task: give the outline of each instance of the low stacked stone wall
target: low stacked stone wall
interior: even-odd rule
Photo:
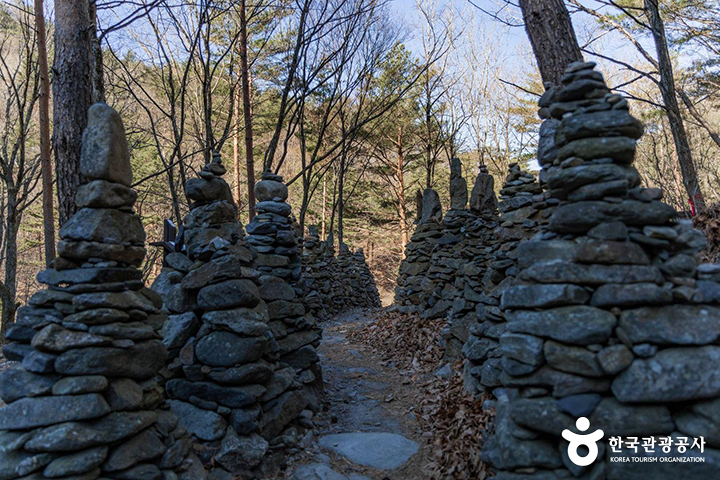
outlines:
[[[593,63],[571,64],[559,90],[549,92],[543,99],[544,132],[553,131],[554,145],[541,145],[546,153],[539,156],[552,197],[560,202],[546,230],[518,247],[518,281],[503,292],[500,306],[507,320],[507,331],[500,336],[500,381],[506,387],[498,402],[494,432],[480,453],[499,472],[497,478],[565,478],[570,477],[619,479],[638,478],[714,478],[720,470],[720,415],[717,407],[720,396],[720,310],[718,306],[718,265],[697,266],[696,255],[705,242],[702,234],[692,229],[691,221],[677,220],[675,210],[662,202],[658,190],[641,188],[638,172],[632,167],[636,139],[642,135],[643,125],[629,114],[627,100],[610,93]],[[566,429],[583,435],[602,428],[598,459],[588,466],[578,466],[568,458],[568,444],[560,434]],[[632,448],[625,442],[611,450],[607,448],[609,437],[671,438],[669,449]],[[616,462],[611,457],[704,457],[704,463]],[[703,436],[706,443],[704,450],[679,447],[678,440]],[[575,428],[578,417],[589,418],[590,430],[584,432]]]
[[[323,320],[328,318],[340,311],[343,299],[338,297],[337,286],[339,275],[333,247],[321,239],[315,226],[310,226],[303,243],[303,275],[302,279],[303,289],[303,298],[307,309],[317,318]]]
[[[395,294],[395,305],[400,311],[409,312],[418,312],[426,296],[423,290],[423,281],[431,264],[431,259],[435,245],[443,234],[443,227],[441,223],[442,215],[442,209],[438,194],[433,190],[428,188],[423,192],[417,227],[405,249],[405,257],[400,265]]]
[[[192,442],[175,415],[163,406],[163,390],[155,377],[165,364],[166,352],[157,332],[167,317],[160,311],[162,299],[144,286],[139,268],[145,256],[145,234],[139,217],[132,210],[138,194],[131,188],[132,176],[123,125],[119,115],[104,103],[91,107],[82,146],[81,173],[89,182],[79,188],[76,197],[77,213],[62,227],[55,266],[40,273],[37,279],[48,287],[32,296],[29,306],[20,308],[16,323],[9,329],[7,339],[14,341],[3,348],[4,356],[15,363],[0,375],[0,396],[6,405],[0,408],[0,478],[147,479],[172,478],[189,480],[206,478],[203,466],[191,451]]]
[[[368,266],[362,248],[352,253],[345,245],[336,258],[333,248],[320,239],[316,227],[310,225],[308,235],[304,238],[303,249],[303,273],[302,284],[306,308],[317,318],[323,320],[351,308],[380,308],[380,297],[372,274]]]
[[[491,239],[485,244],[488,251],[487,267],[484,271],[477,307],[477,323],[470,326],[468,340],[462,347],[465,360],[464,369],[464,382],[466,390],[475,396],[502,385],[500,378],[499,341],[500,336],[505,330],[505,317],[499,306],[502,293],[515,283],[519,270],[517,266],[517,248],[520,242],[533,236],[542,226],[547,224],[552,205],[560,202],[549,198],[549,192],[543,192],[542,187],[531,173],[523,171],[518,164],[511,164],[500,194],[499,210],[502,212]]]

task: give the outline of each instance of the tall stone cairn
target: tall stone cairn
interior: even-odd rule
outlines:
[[[431,253],[429,265],[421,282],[422,300],[420,304],[421,315],[425,318],[443,318],[449,313],[453,305],[453,300],[459,294],[454,284],[456,273],[464,262],[461,251],[463,238],[463,229],[473,216],[467,208],[468,198],[467,183],[461,174],[462,166],[460,160],[456,158],[451,161],[450,195],[450,208],[446,213],[442,221],[441,237],[434,243]]]
[[[7,333],[12,342],[2,349],[6,358],[14,363],[0,375],[0,396],[5,404],[0,410],[0,478],[144,479],[177,478],[190,480],[206,478],[201,462],[190,452],[192,444],[175,415],[163,406],[163,392],[155,377],[165,364],[166,352],[157,332],[166,319],[159,296],[144,286],[140,267],[145,255],[145,233],[140,219],[132,210],[138,194],[131,188],[132,174],[124,128],[118,113],[103,103],[92,105],[82,143],[81,174],[90,182],[79,187],[75,198],[79,210],[61,229],[55,266],[39,273],[38,280],[48,286],[31,297],[28,306],[19,309],[17,320]]]
[[[280,362],[287,364],[295,371],[296,379],[304,388],[287,392],[266,406],[280,419],[297,417],[307,406],[316,412],[319,407],[317,395],[322,386],[322,378],[316,350],[320,342],[321,331],[311,313],[307,312],[302,301],[303,292],[301,283],[302,271],[301,250],[290,205],[286,201],[288,197],[288,190],[281,177],[265,171],[261,180],[255,185],[256,205],[257,214],[246,228],[247,232],[246,242],[259,253],[253,265],[259,273],[260,295],[267,305],[271,328],[279,349]],[[276,427],[268,432],[277,435],[283,432]]]
[[[505,181],[500,193],[499,209],[501,213],[498,227],[494,229],[492,239],[487,243],[489,250],[482,278],[482,293],[478,296],[477,323],[470,326],[468,340],[463,346],[464,366],[464,384],[467,391],[474,395],[479,395],[502,385],[500,378],[502,370],[500,365],[499,338],[505,331],[505,317],[499,306],[502,293],[515,283],[519,270],[517,266],[517,247],[521,241],[531,237],[547,224],[553,206],[558,204],[559,200],[550,198],[550,192],[543,192],[542,187],[531,173],[522,170],[518,164],[511,163]]]
[[[497,478],[564,478],[571,477],[621,479],[716,478],[720,473],[720,345],[720,309],[716,306],[720,290],[718,265],[697,265],[696,255],[706,242],[689,220],[678,220],[674,209],[660,201],[661,191],[640,187],[640,177],[632,165],[636,141],[644,131],[641,123],[629,114],[627,100],[610,93],[593,62],[570,64],[561,89],[549,92],[541,101],[541,116],[548,118],[543,125],[539,157],[552,197],[560,201],[545,231],[518,246],[518,282],[503,293],[500,306],[507,320],[507,331],[500,338],[502,396],[499,388],[494,434],[485,443],[480,456],[499,471]],[[588,417],[592,430],[603,429],[598,460],[586,467],[577,466],[567,457],[567,443],[560,437],[563,429],[573,430],[577,417]],[[696,448],[682,453],[675,442],[667,454],[657,447],[654,454],[624,444],[618,454],[606,446],[609,437],[703,437],[707,443],[703,454]],[[705,463],[612,462],[612,455],[627,457],[703,456]]]
[[[452,361],[462,358],[462,349],[469,337],[471,328],[477,323],[478,315],[482,310],[477,309],[485,300],[482,280],[487,269],[492,252],[493,234],[498,229],[497,201],[494,189],[494,180],[485,167],[481,165],[470,198],[470,209],[461,217],[462,221],[459,230],[453,234],[460,238],[459,242],[454,244],[452,254],[452,264],[457,265],[457,269],[453,272],[452,287],[446,286],[443,290],[452,304],[447,316],[448,324],[441,332],[441,345],[444,350],[446,360]]]
[[[395,305],[397,309],[408,313],[417,312],[422,308],[425,295],[422,284],[428,269],[431,264],[431,259],[434,247],[443,234],[442,215],[442,208],[438,194],[433,189],[427,188],[423,193],[419,211],[418,224],[408,244],[405,248],[405,257],[400,266],[398,278],[395,290]]]
[[[211,163],[204,166],[197,178],[188,180],[185,188],[190,210],[184,221],[179,251],[166,255],[164,268],[152,287],[166,299],[165,305],[170,314],[162,330],[164,342],[170,353],[170,363],[164,372],[169,403],[187,429],[202,445],[198,452],[204,463],[216,465],[211,474],[218,478],[251,478],[264,475],[276,464],[269,448],[270,444],[297,415],[279,418],[288,412],[273,411],[273,404],[281,395],[299,388],[293,369],[278,361],[279,349],[271,328],[268,308],[261,294],[260,272],[252,266],[257,253],[245,245],[242,227],[237,220],[237,209],[227,184],[222,178],[226,171],[219,155],[215,154]]]

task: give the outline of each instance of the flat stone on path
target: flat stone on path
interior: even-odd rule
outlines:
[[[369,480],[369,478],[367,477],[355,474],[348,476],[341,474],[333,470],[329,465],[320,463],[299,466],[291,478],[291,480]]]
[[[324,448],[332,450],[357,464],[368,466],[382,470],[393,470],[400,467],[418,451],[419,445],[415,442],[399,434],[387,433],[369,433],[357,432],[328,435],[319,439],[319,445]]]

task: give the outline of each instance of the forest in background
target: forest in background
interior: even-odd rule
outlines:
[[[82,20],[89,24],[86,61],[92,101],[104,100],[120,112],[130,139],[138,205],[150,241],[160,241],[166,217],[178,224],[188,209],[182,186],[218,151],[224,160],[243,223],[248,222],[253,200],[247,189],[265,168],[280,173],[290,185],[290,203],[302,226],[317,225],[324,236],[364,249],[383,296],[389,298],[405,243],[412,233],[418,189],[434,187],[447,207],[450,158],[460,157],[469,186],[474,182],[478,162],[487,165],[500,189],[509,163],[517,162],[533,170],[538,125],[537,100],[544,88],[522,28],[524,19],[517,5],[502,1],[413,2],[381,0],[276,0],[244,1],[108,0],[88,3]],[[716,111],[720,96],[720,5],[717,1],[673,0],[659,2],[660,30],[652,12],[653,1],[567,0],[585,58],[599,62],[611,88],[633,100],[631,112],[647,125],[635,162],[647,185],[663,188],[666,201],[682,211],[690,212],[689,198],[700,192],[707,207],[718,204],[720,177],[720,117]],[[58,141],[58,106],[85,102],[82,93],[62,98],[43,93],[42,43],[46,48],[50,83],[77,45],[58,21],[79,13],[39,1],[11,0],[0,3],[0,180],[0,292],[4,317],[36,289],[35,274],[46,265],[48,234],[58,230],[68,195],[63,151],[54,150],[53,229],[47,228],[47,204],[43,209],[43,121]],[[157,274],[161,251],[151,247],[145,271],[149,278]],[[43,114],[42,99],[49,101],[49,112]],[[690,195],[693,173],[698,187]]]

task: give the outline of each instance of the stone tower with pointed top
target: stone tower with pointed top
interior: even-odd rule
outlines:
[[[0,456],[1,478],[116,478],[153,479],[164,478],[200,479],[206,476],[198,459],[191,452],[191,443],[174,414],[163,408],[163,392],[155,377],[165,363],[166,351],[157,332],[167,317],[161,312],[162,299],[144,286],[139,267],[145,257],[143,224],[132,209],[138,194],[131,188],[132,174],[123,125],[118,113],[105,104],[94,104],[89,111],[89,123],[82,140],[81,173],[90,182],[80,187],[75,197],[79,210],[61,229],[55,266],[40,273],[37,279],[48,287],[32,296],[29,306],[19,308],[17,320],[7,333],[11,342],[2,350],[6,358],[16,362],[0,375],[0,396],[6,405],[0,408],[0,435],[4,446]]]
[[[593,62],[569,65],[561,89],[547,93],[540,113],[547,118],[541,131],[539,158],[551,196],[559,202],[546,230],[518,246],[518,281],[502,294],[500,307],[507,319],[506,332],[499,338],[500,384],[494,435],[486,441],[480,455],[506,478],[671,478],[678,477],[715,478],[720,472],[719,408],[720,394],[720,310],[717,306],[718,266],[697,266],[696,255],[705,243],[703,235],[692,228],[692,221],[677,219],[675,210],[661,201],[661,191],[641,187],[639,175],[632,165],[636,141],[643,133],[643,125],[629,113],[627,100],[610,92]],[[568,443],[560,437],[564,429],[574,430],[577,417],[589,418],[591,431],[603,429],[598,459],[589,466],[577,466],[568,457]],[[609,437],[667,438],[669,450],[634,448],[624,443],[608,448]],[[704,450],[678,447],[683,438],[705,438]],[[669,463],[656,457],[703,457],[703,463]],[[613,461],[614,457],[651,457],[650,461]]]

